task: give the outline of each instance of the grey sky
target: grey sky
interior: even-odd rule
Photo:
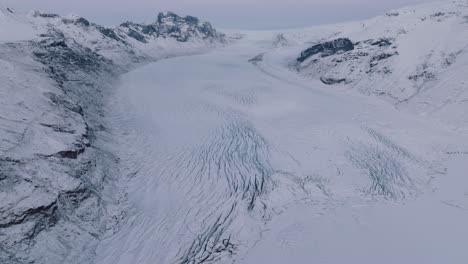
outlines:
[[[190,14],[211,22],[218,28],[258,29],[288,28],[361,19],[371,17],[390,9],[423,2],[430,2],[434,0],[0,0],[0,4],[8,6],[25,11],[35,9],[63,14],[75,14],[83,16],[95,22],[106,25],[115,25],[127,20],[142,22],[151,22],[159,11],[174,11],[183,15]]]

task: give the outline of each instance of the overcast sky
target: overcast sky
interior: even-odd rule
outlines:
[[[387,10],[413,4],[425,2],[430,2],[434,0],[0,0],[0,4],[25,11],[35,9],[51,12],[55,12],[64,15],[71,13],[86,17],[94,22],[110,26],[115,25],[127,20],[139,22],[151,22],[159,11],[172,11],[185,15],[190,14],[212,22],[216,27],[223,28],[250,29],[261,29],[288,28],[363,19],[377,15]]]

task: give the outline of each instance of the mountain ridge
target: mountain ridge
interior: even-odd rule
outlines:
[[[167,26],[164,20],[157,25],[167,30],[157,35],[146,35],[146,44],[134,39],[120,27],[113,29],[100,26],[78,16],[63,16],[35,11],[25,15],[18,14],[10,9],[3,9],[0,13],[0,59],[1,101],[0,112],[0,219],[0,262],[5,264],[42,263],[89,263],[95,254],[94,250],[100,237],[114,228],[124,219],[123,203],[125,196],[124,191],[112,187],[119,178],[125,178],[125,173],[118,170],[118,158],[111,151],[111,128],[106,126],[104,105],[108,100],[116,79],[122,74],[138,66],[167,57],[205,52],[219,45],[224,45],[224,37],[206,23],[171,15],[179,23]]]

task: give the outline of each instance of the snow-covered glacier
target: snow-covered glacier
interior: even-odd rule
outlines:
[[[1,152],[0,183],[0,260],[4,263],[97,263],[101,264],[166,263],[465,263],[468,258],[468,178],[468,107],[467,76],[468,2],[459,0],[422,5],[395,10],[365,21],[285,31],[229,31],[222,34],[195,17],[180,17],[172,13],[161,13],[153,24],[125,23],[115,28],[102,27],[77,16],[64,17],[38,12],[20,16],[10,9],[2,10],[2,22],[29,29],[0,38],[1,86],[2,99],[0,119]]]

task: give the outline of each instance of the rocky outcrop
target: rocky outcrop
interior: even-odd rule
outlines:
[[[335,79],[331,77],[321,77],[320,79],[322,83],[329,85],[344,83],[348,82],[347,81],[346,79]]]
[[[350,39],[344,38],[340,38],[334,40],[321,43],[315,45],[303,51],[297,59],[298,62],[303,62],[309,58],[315,55],[320,54],[321,57],[325,57],[330,56],[336,54],[340,52],[345,52],[349,51],[354,50],[354,45]]]
[[[321,43],[313,46],[303,51],[297,59],[297,70],[308,75],[318,79],[323,83],[327,85],[347,84],[359,81],[362,77],[376,74],[383,75],[391,73],[392,69],[385,65],[392,58],[400,54],[394,45],[392,39],[383,37],[354,42],[347,38],[341,38]]]
[[[125,22],[119,26],[118,30],[123,32],[128,36],[138,41],[145,43],[150,39],[157,38],[173,38],[180,42],[186,42],[192,38],[207,39],[213,41],[223,41],[224,35],[216,31],[209,22],[201,22],[198,18],[190,16],[181,17],[171,12],[159,13],[156,21],[151,24],[141,24],[130,22]]]

